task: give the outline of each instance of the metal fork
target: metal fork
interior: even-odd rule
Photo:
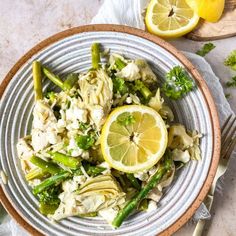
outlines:
[[[235,124],[236,119],[235,115],[231,114],[227,119],[221,129],[221,137],[222,141],[221,148],[221,155],[218,166],[217,171],[210,189],[209,192],[204,201],[204,203],[209,211],[211,210],[212,205],[217,182],[220,177],[225,173],[228,165],[228,162],[236,144],[236,122]],[[201,219],[199,219],[197,224],[193,233],[193,236],[201,236],[203,232],[206,221],[207,220]]]

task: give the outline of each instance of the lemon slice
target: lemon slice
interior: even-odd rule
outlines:
[[[225,3],[225,0],[186,0],[187,4],[201,17],[207,21],[212,22],[217,22],[220,18],[223,12]]]
[[[199,20],[199,16],[190,8],[184,0],[151,0],[148,6],[145,21],[148,31],[161,37],[168,38],[172,38],[181,36],[191,31],[197,24]]]
[[[101,137],[101,147],[104,158],[109,164],[111,166],[116,169],[124,172],[133,173],[150,168],[157,163],[164,154],[167,144],[167,130],[164,122],[160,115],[153,109],[149,107],[141,105],[128,105],[117,108],[110,114],[103,127]]]

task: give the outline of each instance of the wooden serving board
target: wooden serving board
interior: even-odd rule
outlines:
[[[203,41],[220,39],[235,36],[236,34],[236,0],[226,0],[225,7],[223,14],[221,18],[218,22],[214,23],[207,22],[203,20],[201,20],[195,30],[194,30],[186,36],[187,38],[198,41]]]

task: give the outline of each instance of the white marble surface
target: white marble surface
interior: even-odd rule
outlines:
[[[51,0],[0,0],[0,82],[9,70],[20,57],[36,44],[42,40],[60,31],[73,27],[90,23],[91,18],[95,15],[99,7],[102,3],[102,0],[59,0],[55,1]],[[207,225],[205,235],[213,236],[218,235],[224,236],[228,235],[231,236],[236,235],[236,225],[235,221],[236,211],[236,180],[235,176],[236,170],[236,160],[232,159],[222,182],[222,192],[218,191],[216,194],[212,212],[212,219]],[[213,69],[220,79],[223,85],[231,77],[236,74],[223,65],[224,58],[234,49],[236,49],[236,37],[215,41],[216,48],[206,56],[207,61],[211,64]],[[169,41],[179,49],[194,52],[204,43],[191,41],[184,38]],[[194,227],[194,223],[188,223],[176,233],[176,235],[183,236],[191,235]],[[236,96],[235,89],[225,90],[226,93],[232,93],[229,101],[233,110],[236,111]]]

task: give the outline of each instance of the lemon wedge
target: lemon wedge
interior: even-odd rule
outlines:
[[[225,0],[186,0],[187,4],[197,13],[199,17],[201,17],[207,21],[212,22],[217,22],[220,18],[223,12],[225,3]]]
[[[141,171],[150,168],[157,163],[164,154],[167,144],[167,131],[165,123],[159,114],[153,109],[149,107],[141,105],[128,105],[117,108],[111,112],[103,127],[101,137],[101,147],[104,158],[109,165],[116,169],[124,172],[133,173]]]
[[[184,0],[151,0],[148,6],[145,21],[148,31],[161,37],[166,38],[172,38],[179,37],[189,32],[194,28],[195,28],[199,20],[199,16],[190,8]]]

